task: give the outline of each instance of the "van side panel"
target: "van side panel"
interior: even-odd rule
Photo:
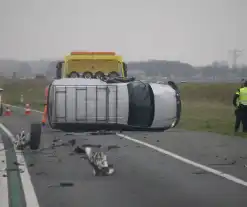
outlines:
[[[53,90],[49,91],[54,93],[49,97],[55,97],[50,102],[53,106],[52,115],[51,119],[53,123],[83,123],[98,124],[102,123],[125,124],[127,123],[129,110],[127,84],[116,84],[94,85],[67,85],[69,84],[59,85],[52,85]]]

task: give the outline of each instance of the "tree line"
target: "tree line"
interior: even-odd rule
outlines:
[[[170,77],[168,76],[183,77],[196,77],[194,76],[203,77],[223,77],[227,78],[232,77],[247,77],[247,66],[239,68],[232,69],[225,65],[217,65],[213,64],[199,67],[195,67],[187,63],[183,63],[178,61],[154,60],[150,61],[134,62],[127,62],[129,74],[130,73],[135,71],[139,71],[143,73],[147,76],[163,76]],[[34,76],[38,74],[43,74],[50,77],[55,76],[56,72],[56,63],[60,60],[51,61],[47,60],[35,61],[28,61],[6,60],[0,60],[0,76],[12,76],[14,72],[17,77],[24,77]]]

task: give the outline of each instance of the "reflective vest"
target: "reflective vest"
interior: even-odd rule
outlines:
[[[247,105],[247,87],[242,87],[244,88],[240,88],[239,91],[236,92],[237,95],[239,95],[238,101],[239,99],[239,104],[243,105]]]

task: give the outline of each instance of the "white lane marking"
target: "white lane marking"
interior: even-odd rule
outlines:
[[[161,153],[169,156],[182,162],[192,166],[196,167],[213,174],[217,176],[221,177],[233,182],[241,185],[247,187],[247,182],[236,177],[214,169],[201,164],[197,163],[193,161],[183,157],[171,152],[158,147],[147,143],[139,140],[135,139],[123,134],[117,133],[116,135],[123,138],[128,140],[142,145],[155,150]]]
[[[227,174],[218,170],[216,170],[207,166],[200,164],[188,159],[171,152],[158,147],[147,143],[130,137],[126,135],[120,133],[116,133],[116,135],[126,139],[128,140],[142,145],[155,150],[163,154],[165,154],[171,157],[189,165],[196,167],[213,174],[217,176],[221,177],[233,182],[244,186],[247,187],[247,182],[229,174]],[[16,106],[10,105],[10,106],[22,109],[24,109],[24,108]],[[43,113],[43,112],[36,110],[31,110],[38,113]]]
[[[1,206],[5,207],[9,207],[8,187],[8,179],[7,177],[3,177],[4,174],[7,175],[6,167],[6,154],[4,148],[4,146],[2,142],[0,142],[0,196]],[[0,136],[0,141],[1,139],[1,134]]]
[[[24,158],[23,154],[18,151],[18,152],[15,150],[16,151],[17,161],[23,164],[23,168],[22,169],[24,172],[20,174],[21,179],[26,202],[27,206],[28,207],[39,207],[39,205],[35,191],[33,186],[31,180],[30,174],[29,174],[27,165]],[[1,123],[0,122],[0,127],[7,135],[11,140],[12,142],[16,139],[15,138],[11,132]]]

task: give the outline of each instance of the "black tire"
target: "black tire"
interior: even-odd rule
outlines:
[[[79,78],[79,74],[76,72],[74,71],[69,74],[69,78]]]
[[[34,123],[36,124],[31,124],[30,135],[30,148],[31,150],[35,150],[39,149],[41,137],[41,124],[39,123]]]
[[[83,74],[83,78],[88,79],[89,79],[93,78],[93,74],[90,72],[84,72]]]
[[[119,74],[118,73],[113,71],[114,72],[110,72],[108,75],[109,78],[114,78],[119,77]]]
[[[100,72],[96,72],[94,76],[96,79],[101,79],[105,77],[103,76],[105,76],[103,72],[99,71]]]
[[[3,114],[3,104],[1,104],[0,107],[0,116],[4,115]]]

